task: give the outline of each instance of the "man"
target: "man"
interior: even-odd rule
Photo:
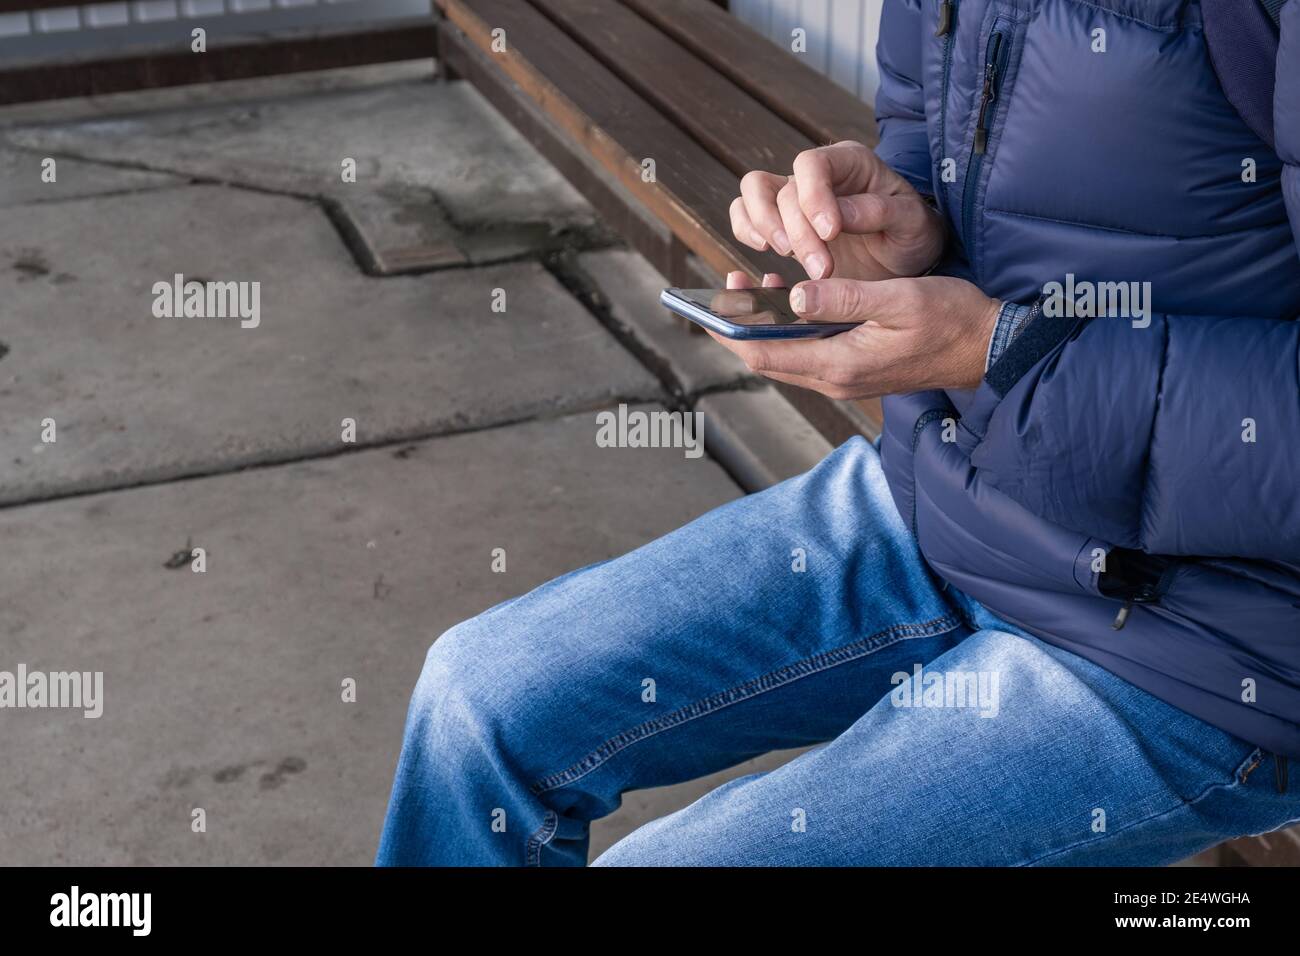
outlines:
[[[731,213],[738,240],[797,257],[812,278],[792,290],[793,304],[812,319],[867,321],[861,329],[820,341],[726,344],[764,375],[843,399],[888,395],[880,450],[856,438],[806,475],[724,507],[622,558],[572,573],[452,629],[433,646],[415,693],[378,861],[397,864],[583,864],[589,821],[615,810],[624,791],[698,777],[772,749],[823,743],[776,771],[734,781],[618,842],[597,864],[1167,864],[1239,834],[1267,831],[1300,819],[1300,788],[1288,786],[1286,758],[1300,755],[1300,271],[1292,229],[1300,223],[1300,3],[1283,7],[1274,152],[1231,106],[1211,66],[1198,2],[1178,0],[888,0],[880,29],[879,147],[845,143],[801,154],[791,174],[749,173]]]

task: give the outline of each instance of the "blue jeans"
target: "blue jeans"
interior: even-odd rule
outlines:
[[[1300,798],[1275,790],[1272,756],[1171,706],[1088,662],[1020,631],[932,576],[892,503],[874,447],[854,438],[805,475],[727,505],[623,557],[576,571],[454,627],[434,643],[414,693],[377,863],[397,865],[581,865],[587,861],[589,822],[616,810],[625,791],[686,781],[775,749],[820,744],[777,770],[732,781],[678,812],[647,824],[602,854],[597,865],[897,865],[1168,864],[1236,835],[1272,830],[1300,817]]]

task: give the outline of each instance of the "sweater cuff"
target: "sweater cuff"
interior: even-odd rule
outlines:
[[[1021,305],[1007,301],[1002,307],[990,338],[985,367],[986,371],[999,359],[1015,338],[1027,325],[1035,311],[1034,307]]]

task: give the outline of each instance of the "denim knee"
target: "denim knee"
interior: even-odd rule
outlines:
[[[471,618],[447,630],[431,646],[412,694],[407,723],[408,744],[418,744],[445,754],[498,736],[493,730],[510,706],[501,702],[502,686],[493,664],[478,618]],[[495,678],[497,687],[490,687]]]
[[[455,755],[480,759],[486,754],[495,763],[501,757],[511,766],[518,768],[530,750],[548,697],[546,674],[529,674],[533,655],[526,653],[528,623],[508,609],[494,610],[455,625],[437,639],[428,652],[411,699],[407,728],[408,746],[413,734],[418,734],[418,745],[438,754],[440,759],[456,760]],[[563,687],[563,679],[557,676],[555,688]]]

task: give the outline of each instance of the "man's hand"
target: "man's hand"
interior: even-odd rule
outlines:
[[[859,399],[936,388],[977,388],[984,374],[988,345],[1001,305],[964,280],[946,277],[928,277],[865,281],[838,278],[800,283],[790,292],[793,309],[812,321],[835,322],[866,320],[861,327],[823,339],[780,341],[737,341],[713,334],[715,339],[739,356],[751,370],[772,379],[816,391],[836,400]],[[747,288],[751,281],[741,272],[728,275],[728,288]],[[779,286],[778,276],[764,276],[764,286]]]
[[[741,193],[729,210],[736,239],[759,252],[771,248],[781,255],[794,255],[812,278],[881,279],[922,275],[938,261],[946,240],[945,221],[912,187],[863,144],[847,141],[806,151],[796,156],[791,177],[754,170],[741,179]]]

